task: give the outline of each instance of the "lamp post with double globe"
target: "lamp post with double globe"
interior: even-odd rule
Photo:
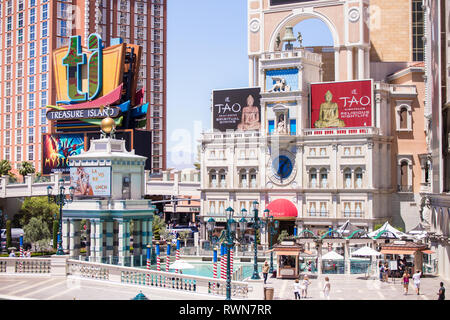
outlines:
[[[231,300],[231,260],[230,251],[233,247],[236,240],[238,240],[236,235],[237,223],[233,217],[234,213],[234,209],[229,206],[226,210],[226,228],[217,239],[215,243],[222,241],[224,242],[227,248],[227,267],[226,290],[226,300]],[[207,228],[211,235],[215,227],[216,221],[211,217],[207,222]],[[247,226],[247,222],[244,218],[239,221],[239,228],[243,233]]]
[[[62,246],[62,211],[63,206],[67,203],[72,203],[75,190],[74,186],[69,187],[69,197],[67,198],[66,190],[64,186],[64,179],[60,179],[58,183],[58,193],[55,195],[53,195],[53,188],[50,186],[47,187],[47,194],[49,202],[53,202],[59,205],[59,219],[58,242],[58,246],[57,250],[56,255],[64,255],[64,252]]]
[[[277,220],[274,221],[274,217],[270,214],[270,210],[269,209],[265,209],[264,211],[265,225],[267,229],[267,231],[270,237],[270,248],[269,246],[270,254],[270,264],[269,273],[273,273],[274,270],[273,265],[273,250],[272,252],[273,246],[273,238],[276,234],[279,227],[279,221]]]
[[[258,272],[257,251],[257,233],[259,229],[263,226],[263,222],[258,216],[258,210],[259,204],[256,200],[253,203],[253,210],[254,216],[252,220],[255,237],[254,238],[254,268],[253,273],[251,279],[254,280],[260,280],[259,272]]]

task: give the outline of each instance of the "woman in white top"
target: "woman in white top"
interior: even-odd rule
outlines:
[[[329,300],[330,299],[329,295],[330,291],[330,285],[329,278],[327,277],[325,277],[325,282],[324,286],[323,291],[325,298]]]
[[[308,287],[310,284],[310,283],[309,279],[307,275],[305,275],[302,283],[302,289],[301,287],[302,291],[301,289],[302,298],[306,298],[307,297],[307,293]]]

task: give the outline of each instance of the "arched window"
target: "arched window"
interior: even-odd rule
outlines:
[[[218,186],[217,181],[217,174],[216,169],[215,171],[214,169],[210,171],[210,186],[214,188],[216,188]]]
[[[215,203],[214,201],[210,201],[209,213],[211,214],[215,214],[216,213],[215,208]]]
[[[316,216],[316,206],[314,202],[312,202],[311,204],[310,202],[309,215],[312,216]]]
[[[401,176],[400,183],[402,190],[406,190],[404,189],[408,188],[408,162],[406,161],[402,161],[400,165],[400,174]]]
[[[362,204],[360,202],[356,202],[355,205],[355,217],[361,217],[362,215]]]
[[[320,205],[321,205],[320,208],[320,215],[322,216],[326,216],[328,215],[326,203],[325,202],[321,202]]]
[[[224,169],[221,169],[219,172],[219,179],[220,187],[225,188],[226,186],[226,173]]]
[[[362,170],[361,168],[357,168],[355,171],[355,186],[358,188],[362,188],[363,180],[363,175]]]
[[[248,186],[247,171],[245,169],[241,169],[239,172],[239,176],[240,186],[243,188],[247,188]]]
[[[255,169],[251,169],[249,173],[250,179],[250,185],[252,188],[256,188],[257,184],[257,176],[256,171]]]
[[[320,178],[321,188],[326,188],[328,187],[328,183],[327,178],[328,178],[328,174],[326,169],[322,168],[320,171]]]
[[[312,188],[316,188],[317,186],[317,170],[313,168],[311,169],[310,170],[310,187]]]
[[[352,175],[351,170],[350,168],[346,168],[345,170],[344,168],[344,187],[347,188],[351,188],[351,183]]]
[[[344,216],[346,217],[350,217],[351,213],[350,204],[349,202],[345,202],[344,205]]]

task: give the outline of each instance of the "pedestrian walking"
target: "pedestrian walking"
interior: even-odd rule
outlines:
[[[294,292],[295,300],[299,299],[301,298],[300,294],[301,286],[299,280],[300,279],[296,279],[294,285]]]
[[[384,273],[385,269],[383,264],[380,261],[379,268],[379,277],[380,281],[384,281]]]
[[[389,270],[388,265],[389,264],[385,263],[384,270],[384,281],[387,282],[388,282]]]
[[[305,275],[302,283],[301,290],[301,294],[302,298],[306,298],[307,296],[308,286],[309,286],[311,282],[309,281],[309,277],[306,275]]]
[[[420,293],[420,278],[422,274],[423,273],[419,270],[417,270],[417,272],[412,276],[413,280],[414,288],[415,286],[416,294],[419,295]]]
[[[325,277],[325,283],[323,289],[323,291],[325,299],[329,300],[331,298],[329,297],[331,286],[329,280],[329,278],[327,277]]]
[[[269,269],[270,268],[268,263],[266,260],[263,266],[262,271],[264,279],[264,283],[265,285],[268,277]]]
[[[406,270],[403,274],[403,278],[402,278],[404,290],[404,295],[407,295],[408,294],[409,284],[409,275],[407,271]]]
[[[438,300],[445,300],[445,290],[444,283],[442,282],[440,282],[440,286],[439,290],[437,294],[438,296]]]

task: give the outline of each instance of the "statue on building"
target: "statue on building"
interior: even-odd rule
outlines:
[[[297,40],[299,42],[299,46],[300,48],[304,47],[302,45],[302,39],[303,41],[302,36],[303,35],[299,32],[298,31]]]
[[[245,106],[242,110],[242,116],[241,121],[238,125],[236,129],[245,131],[252,130],[259,130],[261,125],[260,120],[260,114],[259,109],[258,107],[253,105],[254,101],[253,95],[249,95],[247,98],[247,106]]]
[[[270,92],[287,92],[291,90],[290,86],[289,86],[284,78],[278,77],[272,77],[272,78],[275,82],[273,86],[269,91]]]
[[[320,105],[319,118],[314,124],[315,129],[316,128],[339,127],[346,127],[345,122],[339,118],[339,112],[337,103],[332,101],[332,96],[333,98],[332,92],[328,90],[325,95],[325,101]]]
[[[284,114],[281,114],[278,119],[277,128],[277,133],[280,134],[286,133],[286,120],[285,122]]]
[[[428,196],[424,196],[421,200],[420,213],[420,217],[422,222],[429,226],[431,223],[431,202],[429,197]]]
[[[279,32],[276,39],[276,49],[279,49],[280,47],[281,41],[281,37]]]

